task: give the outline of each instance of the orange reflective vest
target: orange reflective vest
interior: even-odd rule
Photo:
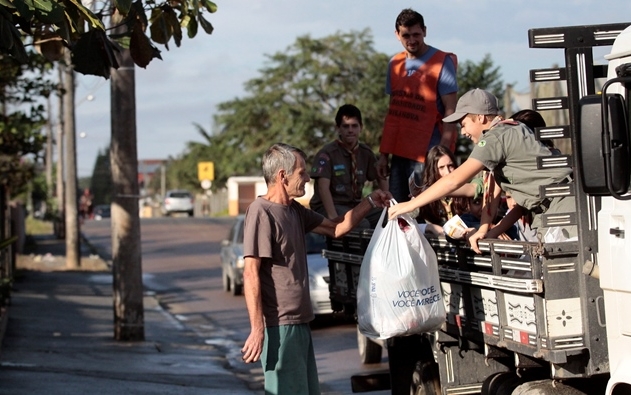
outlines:
[[[429,148],[429,144],[436,125],[442,130],[442,116],[437,107],[438,83],[440,75],[446,56],[451,56],[455,66],[456,62],[455,55],[437,51],[430,59],[412,74],[408,77],[405,65],[406,61],[406,53],[402,52],[394,56],[390,62],[390,83],[391,87],[389,109],[385,120],[380,147],[380,153],[391,154],[421,162],[425,162],[425,156]]]

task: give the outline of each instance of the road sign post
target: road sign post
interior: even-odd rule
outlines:
[[[206,179],[205,179],[200,182],[202,189],[207,190],[211,188],[212,182],[210,180]]]

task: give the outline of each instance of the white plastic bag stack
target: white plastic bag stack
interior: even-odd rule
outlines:
[[[372,338],[385,339],[397,336],[403,336],[435,331],[445,322],[445,309],[439,280],[436,255],[428,242],[418,228],[417,222],[408,215],[401,215],[396,219],[388,221],[385,227],[377,226],[370,241],[361,265],[357,293],[358,326],[361,333]],[[382,224],[387,210],[385,208],[378,224]]]

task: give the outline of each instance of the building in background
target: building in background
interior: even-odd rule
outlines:
[[[151,193],[151,191],[146,190],[150,184],[153,177],[161,175],[161,166],[167,161],[163,159],[143,159],[138,161],[138,180],[140,192],[140,196],[145,196],[148,192]]]
[[[235,216],[239,214],[243,214],[249,205],[255,200],[257,196],[264,195],[267,193],[267,186],[263,177],[249,176],[237,176],[228,178],[226,186],[228,193],[228,215]],[[313,180],[305,185],[305,195],[295,200],[307,207],[309,207],[309,201],[313,195]]]

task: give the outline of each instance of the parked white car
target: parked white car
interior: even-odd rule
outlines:
[[[310,296],[314,314],[321,315],[333,313],[329,297],[329,278],[328,260],[322,256],[322,251],[326,246],[326,237],[313,233],[307,233],[306,238],[307,260],[309,275]],[[230,292],[234,295],[241,295],[243,291],[243,269],[244,265],[243,250],[243,230],[244,216],[239,214],[230,232],[228,238],[222,241],[221,253],[222,269],[222,282],[224,291]]]
[[[174,213],[187,213],[191,218],[194,214],[194,199],[191,193],[186,190],[171,190],[166,192],[163,203],[162,207],[162,211],[163,215],[169,216]]]

